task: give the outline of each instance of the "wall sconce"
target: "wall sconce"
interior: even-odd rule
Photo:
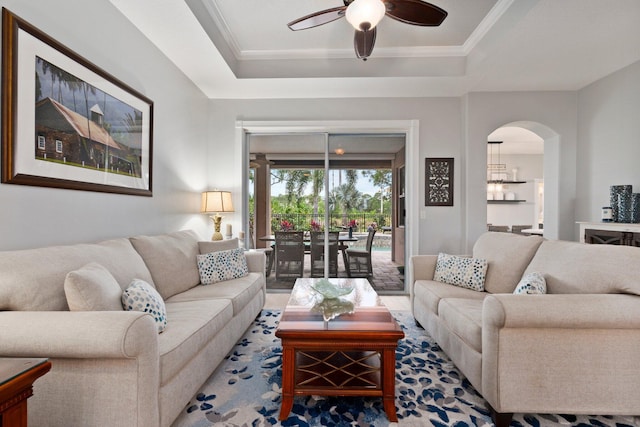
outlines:
[[[211,240],[223,240],[223,237],[220,231],[221,226],[221,222],[223,218],[219,213],[230,212],[234,212],[232,201],[231,192],[214,190],[214,191],[202,192],[201,207],[201,213],[214,214],[210,216],[214,224],[214,231]]]

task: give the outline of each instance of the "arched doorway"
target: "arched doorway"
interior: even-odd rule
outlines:
[[[560,139],[558,134],[548,127],[540,123],[528,121],[518,121],[504,124],[488,135],[487,142],[503,142],[498,145],[487,144],[487,177],[488,183],[487,192],[487,223],[491,224],[508,225],[510,231],[512,226],[531,225],[533,229],[544,228],[544,237],[557,240],[559,233],[559,208],[558,199],[560,184],[559,162],[560,156]],[[496,150],[499,154],[499,161],[496,156]]]

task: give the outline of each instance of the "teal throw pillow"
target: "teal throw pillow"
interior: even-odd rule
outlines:
[[[159,293],[148,283],[139,279],[134,279],[129,286],[125,290],[122,295],[122,305],[125,310],[130,311],[138,311],[150,314],[154,319],[158,328],[158,333],[163,332],[167,325],[167,315],[165,303]]]
[[[516,294],[546,294],[546,281],[544,277],[541,273],[535,272],[531,272],[524,275],[516,287],[513,293]]]

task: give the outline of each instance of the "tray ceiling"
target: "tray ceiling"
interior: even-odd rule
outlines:
[[[319,10],[342,5],[340,0],[109,0],[210,98],[414,97],[431,96],[458,96],[475,91],[577,90],[640,59],[640,0],[433,0],[450,14],[440,27],[414,27],[385,17],[380,25],[373,53],[367,62],[356,59],[353,50],[353,31],[345,19],[341,19],[316,28],[294,32],[285,25],[292,20]]]

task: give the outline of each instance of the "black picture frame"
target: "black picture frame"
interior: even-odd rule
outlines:
[[[425,158],[425,206],[453,206],[454,190],[454,158]]]
[[[2,12],[2,126],[1,143],[2,163],[1,182],[5,183],[146,196],[152,196],[152,166],[153,102],[143,95],[31,25],[3,7]]]

